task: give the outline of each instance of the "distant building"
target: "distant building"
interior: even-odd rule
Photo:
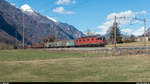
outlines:
[[[138,37],[136,39],[137,42],[144,42],[144,37],[142,36]],[[146,36],[145,39],[148,43],[150,37]]]
[[[131,38],[126,36],[127,37],[123,37],[122,40],[122,41],[133,40]]]

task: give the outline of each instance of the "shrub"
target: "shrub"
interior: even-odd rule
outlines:
[[[19,48],[15,45],[14,44],[13,49],[17,49]]]

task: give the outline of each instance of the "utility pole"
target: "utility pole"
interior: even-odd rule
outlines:
[[[114,16],[114,25],[113,23],[114,29],[114,47],[117,48],[117,30],[118,26],[117,19],[125,19],[129,17],[123,16],[125,17],[120,17]]]
[[[55,41],[57,41],[58,33],[57,28],[56,30]]]
[[[22,43],[23,41],[22,46],[24,50],[24,11],[22,17],[23,15],[22,19],[23,17],[23,36],[22,41]]]
[[[117,17],[115,15],[114,20],[114,47],[117,48],[116,43],[117,43],[116,39],[117,41],[116,37],[118,36],[116,36],[117,30],[116,32],[117,28],[117,22],[116,21]]]
[[[19,29],[16,28],[16,45],[14,46],[18,47],[18,43],[17,42],[18,41],[17,38],[17,30]]]
[[[146,46],[146,19],[144,17],[144,46]]]
[[[146,46],[146,18],[143,19],[135,17],[134,19],[137,20],[145,22],[144,23],[144,46]]]

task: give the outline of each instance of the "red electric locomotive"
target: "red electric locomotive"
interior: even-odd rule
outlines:
[[[104,47],[106,45],[106,41],[105,37],[99,36],[100,35],[96,36],[90,36],[82,37],[77,39],[75,44],[77,48],[78,47]]]

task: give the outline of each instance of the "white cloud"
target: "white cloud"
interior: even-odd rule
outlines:
[[[140,12],[135,13],[137,14],[141,14],[142,15],[147,13],[148,12],[144,10]]]
[[[73,0],[72,3],[75,4],[76,4],[76,0]]]
[[[61,6],[62,7],[58,7],[52,10],[53,12],[61,14],[73,14],[75,12],[69,11],[65,11],[65,9]]]
[[[107,16],[107,20],[111,20],[114,19],[115,16],[120,17],[124,17],[124,16],[128,17],[132,17],[130,18],[135,17],[136,14],[130,10],[127,11],[118,13],[113,13]]]
[[[59,0],[55,3],[58,5],[63,4],[69,4],[70,2],[70,0]]]
[[[126,33],[129,34],[133,31],[132,30],[128,28],[124,29],[121,29],[121,31]]]
[[[71,3],[74,4],[76,4],[76,0],[59,0],[55,3],[58,5],[62,5],[63,4],[67,5]]]
[[[101,29],[101,31],[97,33],[100,34],[104,35],[107,31],[109,28],[110,27],[113,25],[113,20],[105,22],[103,25],[98,26],[99,29]]]
[[[107,31],[113,24],[115,16],[120,17],[129,17],[125,19],[123,18],[116,21],[121,25],[119,26],[123,26],[129,24],[133,18],[137,15],[141,14],[145,14],[148,12],[144,11],[138,12],[134,12],[130,10],[129,10],[127,11],[126,11],[118,13],[112,13],[107,16],[107,21],[103,24],[97,27],[102,30],[99,32],[99,33],[103,35],[106,34]],[[126,31],[130,32],[129,28],[127,31],[126,29]],[[139,23],[139,21],[136,21],[136,23]],[[125,29],[123,30],[125,31]]]
[[[138,29],[131,34],[133,34],[137,36],[140,35],[144,34],[144,27],[142,27]]]

